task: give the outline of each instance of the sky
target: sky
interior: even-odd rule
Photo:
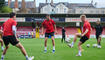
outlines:
[[[55,2],[53,3],[63,2],[76,3],[91,3],[92,0],[53,0]],[[98,8],[105,7],[105,0],[93,0],[95,2],[93,3],[94,5],[96,1],[97,2],[97,6]],[[47,0],[36,0],[37,3],[36,4],[37,8],[39,5],[39,3],[43,3]],[[33,0],[25,0],[28,1],[35,1]],[[48,0],[49,3],[51,0]],[[14,1],[16,0],[11,0]],[[18,0],[21,1],[23,0]],[[9,0],[5,0],[7,1]]]

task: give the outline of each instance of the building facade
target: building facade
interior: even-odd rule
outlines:
[[[72,3],[64,2],[60,2],[58,3],[52,3],[54,4],[48,3],[40,3],[39,6],[39,13],[49,13],[52,14],[50,13],[57,14],[105,14],[105,8],[97,8],[91,3]]]

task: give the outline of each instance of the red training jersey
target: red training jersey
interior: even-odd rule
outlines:
[[[54,26],[55,22],[51,19],[49,20],[44,20],[42,24],[46,29],[46,33],[49,33],[54,32]]]
[[[91,26],[89,22],[87,21],[85,21],[83,27],[83,34],[86,30],[87,28],[88,30],[88,31],[85,36],[87,36],[87,38],[90,38],[91,28]]]
[[[11,18],[9,19],[4,23],[3,24],[3,36],[9,36],[14,35],[12,30],[12,26],[15,25],[16,27],[17,23],[17,22]]]

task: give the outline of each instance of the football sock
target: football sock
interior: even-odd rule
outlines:
[[[74,42],[72,42],[72,47],[74,44]]]
[[[3,46],[1,46],[1,49],[4,50]]]
[[[24,56],[26,57],[26,60],[28,60],[28,55]]]
[[[78,54],[81,55],[81,50],[79,50]]]
[[[1,58],[4,59],[4,55],[2,55]]]
[[[45,47],[45,50],[47,50],[47,47]]]
[[[53,46],[53,50],[55,50],[55,46]]]
[[[100,43],[100,41],[98,45],[102,45]]]

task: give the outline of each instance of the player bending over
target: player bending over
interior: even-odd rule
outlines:
[[[23,54],[26,58],[26,60],[32,60],[34,58],[32,57],[29,58],[26,51],[23,46],[19,41],[16,36],[16,28],[17,22],[15,21],[16,19],[16,14],[12,12],[11,14],[10,12],[10,19],[9,19],[4,23],[3,24],[3,39],[5,46],[5,48],[2,55],[1,56],[1,60],[4,60],[4,57],[9,47],[9,43],[10,43],[14,46],[15,46],[20,49]]]
[[[46,28],[46,32],[45,32],[45,45],[44,44],[45,48],[44,51],[45,53],[47,52],[47,41],[49,36],[51,36],[51,39],[52,39],[53,49],[52,53],[54,53],[55,52],[55,40],[54,40],[54,30],[55,30],[55,33],[57,33],[56,26],[55,22],[50,18],[50,15],[47,15],[45,20],[43,21],[43,23],[42,23],[42,36],[44,32],[44,26]],[[55,28],[55,29],[54,29]]]
[[[103,29],[103,27],[101,25],[99,20],[98,19],[96,23],[97,25],[95,27],[96,33],[97,45],[98,48],[101,48],[101,36]]]
[[[76,42],[77,38],[80,38],[80,40],[78,44],[78,48],[79,50],[77,55],[75,56],[82,56],[81,52],[83,51],[81,51],[82,49],[81,45],[85,42],[90,38],[91,28],[91,27],[90,23],[86,20],[86,16],[85,15],[81,15],[80,17],[82,22],[83,22],[84,26],[83,24],[83,30],[82,34],[78,33],[76,33],[73,41],[72,44],[67,45],[70,46],[72,48],[73,47],[75,42]]]
[[[0,25],[0,40],[2,52],[4,50],[3,45],[2,35],[3,31],[2,33],[2,27]]]

